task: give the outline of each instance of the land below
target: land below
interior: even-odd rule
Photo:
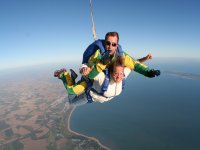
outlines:
[[[42,150],[46,149],[51,150],[65,150],[78,149],[83,150],[88,149],[109,149],[100,143],[97,139],[86,136],[75,132],[70,129],[70,117],[75,107],[68,104],[67,94],[61,82],[48,73],[43,72],[37,74],[37,73],[30,75],[26,74],[18,78],[15,76],[10,81],[10,78],[0,78],[1,83],[0,88],[0,149],[7,150]]]

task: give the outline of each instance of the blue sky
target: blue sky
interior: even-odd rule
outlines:
[[[91,21],[89,5],[89,0],[0,0],[0,69],[10,68],[29,65],[71,61],[75,60],[81,63],[83,50],[93,41],[91,26]],[[155,57],[177,57],[200,58],[200,0],[118,0],[93,0],[93,11],[98,38],[104,38],[105,34],[110,31],[118,31],[120,36],[120,43],[125,51],[136,58],[144,56],[148,53],[152,53]]]

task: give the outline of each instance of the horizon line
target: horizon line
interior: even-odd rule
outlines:
[[[29,67],[43,66],[44,64],[44,66],[47,65],[52,65],[50,64],[55,65],[57,65],[70,62],[77,62],[77,64],[79,60],[70,60],[66,61],[60,61],[50,62],[40,63],[24,65],[14,66],[3,67],[3,69],[1,66],[0,71],[11,69],[21,69]],[[174,56],[170,57],[172,56],[161,56],[154,58],[151,60],[160,59],[190,59],[199,60],[200,62],[200,57],[185,57],[177,56],[179,57]],[[81,66],[81,62],[80,60],[80,64]]]

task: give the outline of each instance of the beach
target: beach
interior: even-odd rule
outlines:
[[[69,132],[78,136],[83,136],[81,137],[87,138],[94,141],[104,149],[107,150],[111,150],[111,149],[101,143],[98,139],[94,137],[90,137],[86,135],[82,134],[72,130],[70,127],[70,123],[72,114],[75,110],[76,108],[76,106],[72,106],[74,105],[70,106],[72,108],[69,108],[70,112],[67,121],[68,119],[68,130]]]

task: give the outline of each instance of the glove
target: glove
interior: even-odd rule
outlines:
[[[156,77],[154,76],[159,76],[161,74],[160,71],[161,70],[157,70],[151,69],[153,70],[148,71],[147,76],[151,78]]]
[[[111,50],[107,50],[102,54],[101,63],[103,63],[103,65],[104,65],[108,64],[110,60],[110,56]]]

